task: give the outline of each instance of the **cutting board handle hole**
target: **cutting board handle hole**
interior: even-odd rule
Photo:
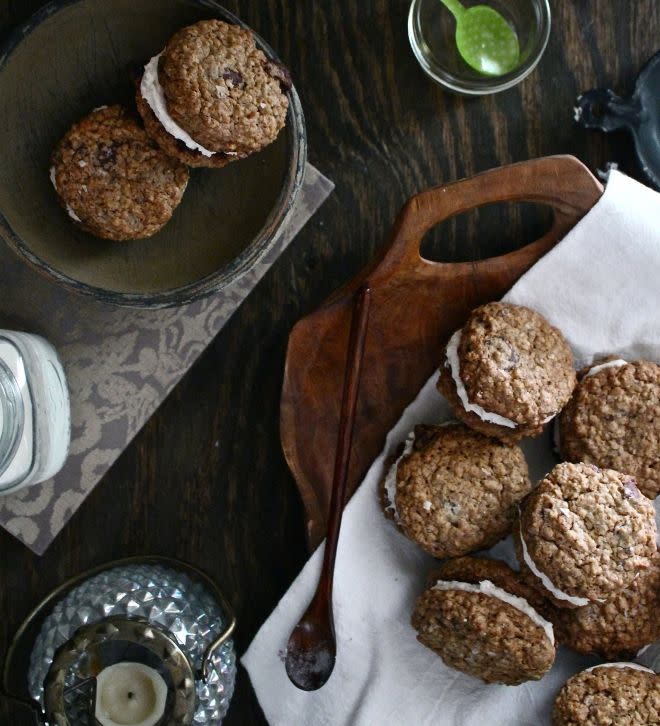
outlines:
[[[447,263],[468,262],[497,256],[511,252],[539,239],[551,229],[554,217],[552,208],[548,205],[528,202],[499,202],[481,206],[451,217],[438,224],[428,231],[422,240],[420,247],[420,255],[428,261]]]

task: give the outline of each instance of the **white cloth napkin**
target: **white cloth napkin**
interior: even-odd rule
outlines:
[[[380,511],[375,489],[382,474],[384,457],[420,422],[436,423],[449,416],[448,406],[435,390],[435,375],[425,386],[388,436],[385,450],[376,460],[345,511],[337,560],[334,596],[338,651],[336,667],[328,683],[316,693],[299,692],[288,680],[282,660],[289,634],[309,602],[316,585],[322,557],[322,547],[316,551],[255,638],[243,659],[268,721],[275,726],[537,726],[550,723],[551,703],[562,684],[571,674],[598,661],[594,658],[580,657],[561,647],[554,668],[540,681],[513,687],[490,685],[446,667],[438,657],[417,642],[409,617],[432,560],[394,529]],[[581,366],[604,353],[630,359],[645,358],[660,362],[660,195],[617,172],[611,173],[604,196],[583,220],[514,286],[504,299],[536,309],[564,332]],[[553,465],[549,432],[538,439],[524,443],[532,477],[541,478]],[[510,542],[502,542],[490,552],[514,563]]]

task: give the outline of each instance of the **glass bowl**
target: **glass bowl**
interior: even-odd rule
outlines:
[[[459,55],[455,41],[456,22],[450,11],[438,0],[412,0],[408,21],[408,35],[413,52],[424,71],[436,82],[455,93],[471,96],[491,94],[508,89],[520,82],[534,69],[543,54],[549,38],[551,22],[549,0],[468,0],[463,3],[466,7],[486,4],[498,11],[511,25],[517,33],[521,52],[519,65],[512,71],[502,76],[485,76],[472,69]]]

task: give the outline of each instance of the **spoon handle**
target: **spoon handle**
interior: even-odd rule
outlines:
[[[362,362],[364,353],[371,296],[370,286],[366,283],[358,291],[354,304],[347,352],[341,411],[334,469],[333,483],[324,558],[319,583],[319,588],[330,612],[332,608],[333,575],[342,517],[346,498],[348,475]]]
[[[457,21],[458,21],[465,11],[465,7],[457,0],[440,0],[450,11],[454,16]]]

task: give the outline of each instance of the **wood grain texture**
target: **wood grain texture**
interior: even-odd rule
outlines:
[[[424,76],[408,48],[406,30],[407,0],[319,0],[313,3],[290,0],[228,0],[227,5],[264,36],[290,65],[306,111],[312,162],[338,184],[335,193],[299,236],[93,493],[43,558],[36,558],[7,534],[0,531],[0,654],[26,611],[66,576],[118,556],[149,553],[179,557],[208,570],[221,585],[238,612],[237,648],[242,652],[302,566],[306,556],[302,506],[280,449],[278,416],[287,337],[295,322],[318,307],[332,291],[363,268],[382,245],[403,202],[418,191],[504,164],[554,153],[573,153],[594,169],[616,159],[625,171],[638,176],[630,142],[624,134],[600,135],[575,128],[572,121],[573,100],[580,91],[603,84],[628,93],[640,64],[658,48],[660,16],[657,0],[552,1],[553,27],[548,49],[535,72],[518,87],[490,98],[464,99],[445,94]],[[468,224],[450,223],[443,231],[443,259],[469,259],[508,251],[532,239],[516,214],[503,235],[491,234],[486,241],[473,215]],[[244,670],[240,670],[235,699],[226,722],[230,725],[265,723]],[[4,33],[38,7],[41,0],[0,0],[0,33]],[[20,724],[19,716],[0,714],[0,723]]]
[[[501,167],[449,185],[437,186],[409,199],[395,223],[390,242],[381,258],[332,295],[320,309],[297,323],[289,339],[282,397],[280,432],[284,454],[300,489],[307,516],[306,530],[311,550],[323,540],[327,527],[332,480],[327,457],[336,447],[342,385],[353,296],[357,287],[368,279],[374,301],[367,340],[348,491],[353,492],[384,445],[387,434],[442,360],[442,348],[451,333],[463,325],[473,307],[500,298],[525,271],[554,245],[592,208],[602,194],[602,186],[580,161],[570,156],[553,156]],[[420,242],[431,228],[455,215],[490,202],[523,201],[547,204],[553,211],[553,225],[542,237],[508,254],[472,262],[448,263],[425,260],[420,254]]]

